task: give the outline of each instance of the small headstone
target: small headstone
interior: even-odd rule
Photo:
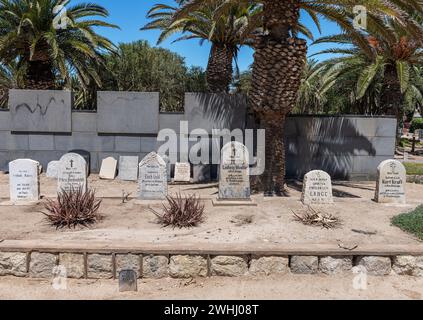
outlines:
[[[156,153],[152,152],[145,157],[139,164],[139,198],[142,200],[162,200],[166,199],[167,194],[168,190],[167,181],[166,168],[166,164],[162,158]]]
[[[174,178],[174,182],[190,182],[191,178],[191,167],[189,163],[178,163],[178,161],[175,165],[175,171]]]
[[[237,142],[230,142],[223,147],[222,150],[221,161],[219,173],[219,200],[250,200],[251,191],[250,188],[249,163],[249,151],[244,144]]]
[[[406,170],[403,164],[396,160],[386,160],[381,163],[378,168],[378,175],[375,199],[376,202],[381,203],[392,203],[405,204],[406,202],[405,186],[406,180]]]
[[[193,182],[196,183],[205,183],[210,182],[211,178],[211,166],[209,165],[200,164],[198,165],[194,165],[193,168]]]
[[[68,192],[72,190],[75,191],[81,188],[85,192],[87,189],[87,164],[84,158],[78,154],[72,153],[68,153],[61,157],[58,173],[58,192],[64,191]]]
[[[39,178],[39,162],[28,159],[19,159],[9,163],[10,194],[10,198],[11,202],[27,202],[38,201],[40,197]]]
[[[137,181],[138,179],[138,175],[139,157],[137,156],[120,156],[119,159],[119,170],[118,177],[120,180],[127,181]]]
[[[133,270],[121,270],[119,274],[119,292],[124,292],[137,291],[137,273]]]
[[[99,175],[100,179],[110,180],[114,180],[116,176],[117,164],[117,160],[112,157],[108,157],[108,158],[102,160],[101,168],[100,171]]]
[[[48,163],[46,175],[49,178],[57,178],[58,174],[59,166],[60,166],[60,162],[58,161],[52,161]]]
[[[333,198],[332,185],[331,178],[329,174],[323,171],[319,170],[315,170],[310,172],[305,175],[303,183],[302,200],[303,204],[307,205],[324,204],[333,204]]]

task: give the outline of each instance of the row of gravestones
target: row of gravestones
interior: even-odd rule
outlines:
[[[132,157],[122,158],[119,172],[123,180],[130,180],[138,178],[139,198],[143,200],[156,200],[165,199],[168,193],[169,171],[166,161],[153,151],[148,155],[137,165],[138,160]],[[250,200],[249,157],[248,150],[243,144],[236,142],[231,142],[223,147],[221,159],[219,179],[219,200]],[[27,159],[19,159],[9,163],[10,187],[11,202],[30,202],[39,200],[40,192],[39,178],[40,168],[39,162]],[[378,169],[378,179],[375,201],[383,203],[405,203],[406,170],[402,164],[395,160],[388,160],[381,163]],[[56,170],[48,169],[49,173],[57,177],[57,192],[81,189],[86,191],[88,168],[86,160],[77,153],[67,153],[54,165]],[[304,204],[324,204],[333,203],[333,198],[331,178],[325,171],[311,171],[305,176],[303,185],[302,200]],[[178,164],[175,169],[175,181],[190,181],[190,164]],[[101,175],[114,178],[117,162],[114,158],[104,159]]]

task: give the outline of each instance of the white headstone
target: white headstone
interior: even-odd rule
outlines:
[[[191,167],[189,163],[181,163],[177,162],[175,165],[174,182],[190,182],[191,178]]]
[[[58,172],[58,192],[64,191],[68,192],[72,190],[75,191],[81,188],[84,193],[87,189],[87,164],[84,158],[78,154],[72,153],[68,153],[63,156],[60,160],[60,164]]]
[[[57,178],[58,174],[58,171],[60,166],[60,162],[58,161],[52,161],[50,162],[49,162],[47,167],[46,176],[49,178]]]
[[[137,156],[120,156],[119,159],[119,170],[118,177],[120,180],[127,181],[137,181],[138,179],[138,175],[139,157]]]
[[[166,199],[167,194],[168,190],[167,181],[166,168],[166,164],[162,158],[156,153],[152,152],[145,157],[139,164],[139,198],[142,200],[161,200]]]
[[[10,194],[10,198],[12,202],[25,202],[38,201],[40,196],[39,185],[39,162],[28,159],[19,159],[9,163]]]
[[[249,200],[251,194],[249,168],[249,152],[244,144],[237,142],[231,142],[222,147],[221,161],[219,173],[219,200]]]
[[[406,182],[406,170],[403,164],[396,160],[386,160],[381,163],[378,168],[378,175],[376,193],[375,197],[375,201],[379,203],[394,203],[405,204],[406,202],[405,186]]]
[[[307,205],[322,204],[333,204],[333,198],[332,185],[331,178],[329,174],[323,171],[319,170],[315,170],[310,172],[305,175],[303,183],[302,200],[303,204]]]
[[[110,180],[114,180],[116,176],[117,164],[117,160],[112,157],[108,157],[108,158],[102,160],[101,168],[100,171],[99,175],[100,179]]]

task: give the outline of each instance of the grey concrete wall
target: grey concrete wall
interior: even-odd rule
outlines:
[[[35,121],[37,130],[15,131],[17,118],[12,118],[13,111],[0,111],[0,170],[5,170],[9,162],[19,158],[29,158],[39,161],[45,168],[49,161],[57,160],[66,152],[77,149],[89,151],[91,155],[91,172],[98,172],[102,159],[112,156],[118,159],[120,155],[136,155],[142,158],[159,147],[156,137],[159,130],[169,128],[179,133],[180,121],[189,121],[189,130],[200,128],[206,130],[210,135],[212,129],[237,128],[253,127],[254,123],[247,119],[246,113],[247,101],[243,96],[224,96],[187,93],[185,97],[185,113],[159,113],[158,93],[121,93],[99,92],[98,112],[70,112],[70,130],[59,128],[54,132],[45,131],[53,125]],[[377,167],[381,161],[392,158],[394,154],[396,120],[391,118],[350,116],[328,117],[293,116],[288,119],[286,130],[287,176],[293,178],[302,178],[304,174],[313,169],[324,169],[336,179],[371,179],[375,177]],[[58,92],[43,91],[30,93],[36,96],[42,96],[49,101],[48,95],[57,96]],[[16,101],[21,101],[19,95],[28,96],[28,91],[15,90],[12,95]],[[216,176],[216,168],[212,168],[212,175]]]

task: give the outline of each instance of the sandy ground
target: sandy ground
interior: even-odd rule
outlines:
[[[137,187],[136,182],[104,181],[94,175],[89,178],[89,186],[97,190],[99,197],[104,197],[100,211],[104,217],[102,221],[90,229],[63,230],[59,231],[48,225],[42,213],[43,205],[29,207],[11,206],[0,206],[0,239],[11,240],[27,239],[54,240],[78,240],[133,241],[155,243],[219,243],[223,244],[234,243],[331,243],[382,244],[418,244],[419,240],[391,225],[390,220],[395,215],[412,210],[423,202],[423,185],[407,184],[408,206],[378,204],[371,200],[374,196],[375,183],[334,183],[335,205],[324,206],[324,210],[341,218],[344,226],[334,230],[327,230],[316,227],[304,226],[293,219],[292,210],[298,211],[304,208],[300,201],[301,191],[301,184],[290,184],[290,196],[286,198],[264,198],[260,196],[253,196],[254,200],[258,203],[258,207],[213,207],[211,200],[217,193],[217,185],[192,185],[170,186],[169,191],[173,193],[180,191],[187,194],[195,193],[205,199],[207,220],[199,227],[187,230],[174,230],[170,228],[163,228],[156,223],[156,219],[146,204],[141,204],[134,199],[122,205],[120,197],[123,189],[135,196]],[[55,196],[56,180],[41,176],[41,194],[48,197]],[[0,198],[7,200],[9,196],[8,183],[8,176],[0,173]],[[366,235],[352,230],[360,230],[377,234]],[[160,204],[154,204],[154,208],[160,211]],[[244,222],[252,219],[251,223]]]
[[[22,278],[0,278],[0,299],[51,299],[60,300],[73,299],[82,300],[105,299],[129,299],[156,300],[160,299],[171,300],[198,300],[202,299],[213,300],[242,299],[251,300],[264,300],[287,299],[291,300],[314,299],[414,299],[419,300],[423,299],[423,279],[402,276],[376,277],[368,277],[367,290],[356,290],[353,286],[353,275],[348,275],[333,277],[324,276],[290,275],[266,278],[213,278],[190,280],[163,279],[159,280],[143,280],[138,282],[138,292],[118,293],[118,283],[114,280],[67,280],[67,290],[54,290],[49,280],[38,280]]]

